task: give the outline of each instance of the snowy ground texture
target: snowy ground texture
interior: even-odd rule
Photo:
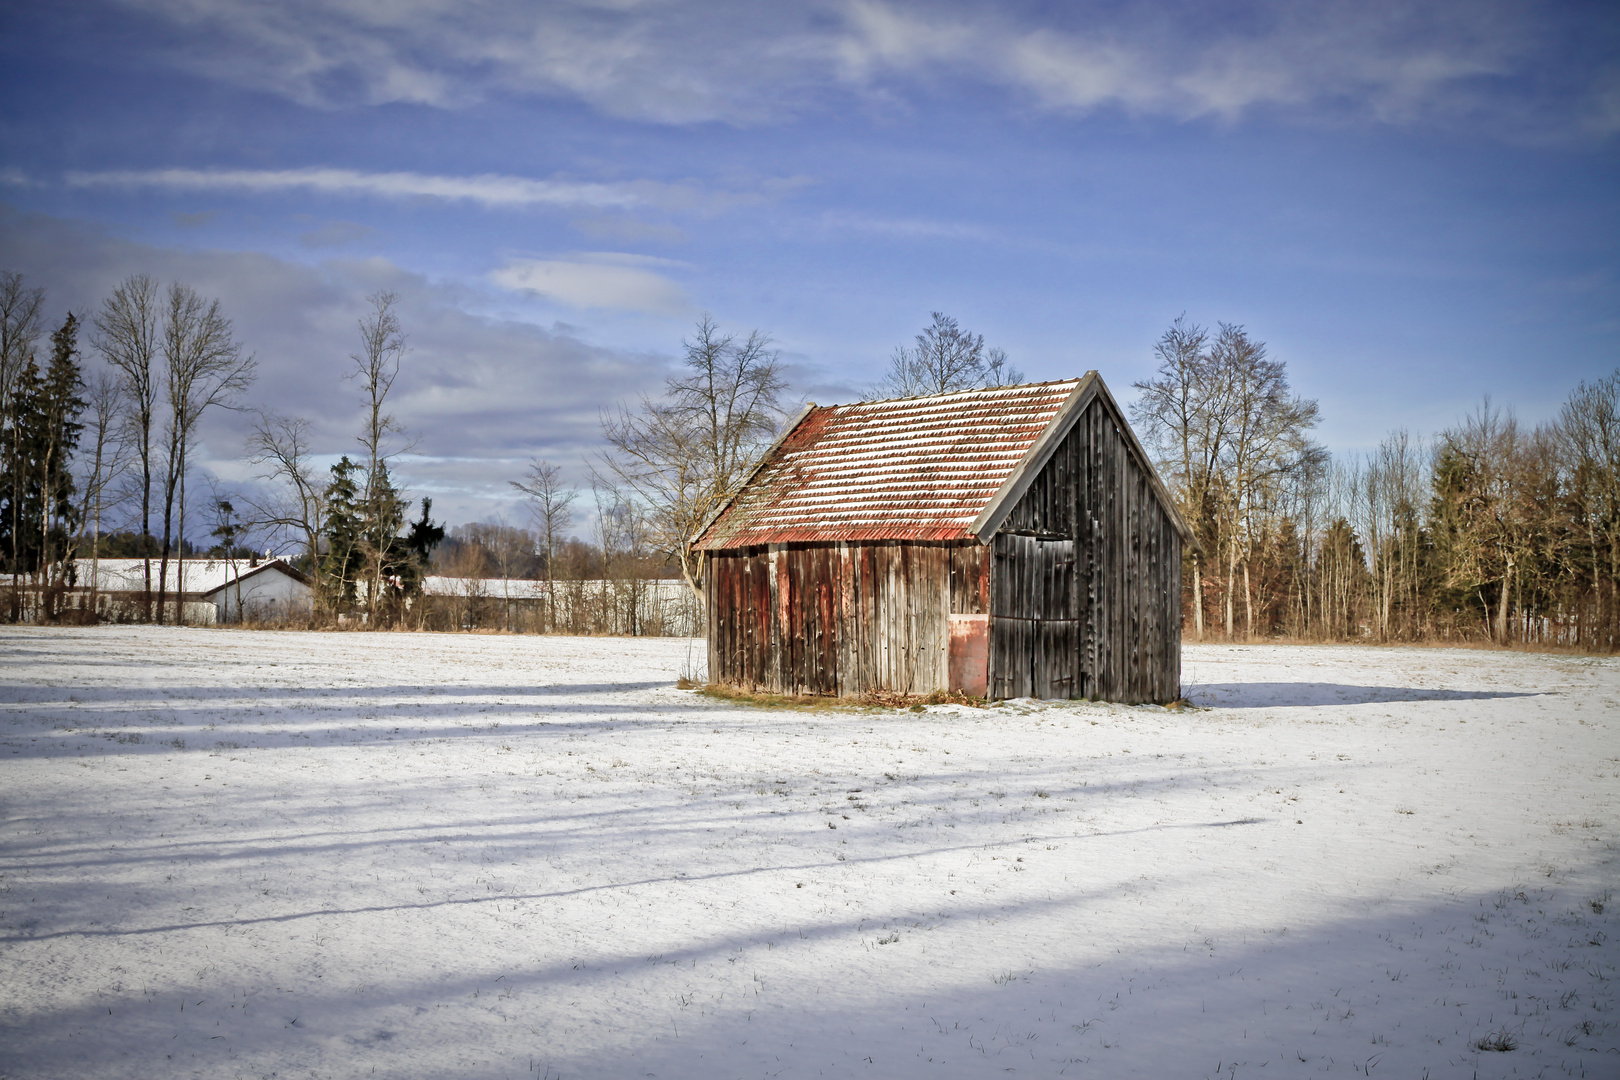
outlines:
[[[0,1077],[817,1077],[1145,1076],[1620,1077],[1620,837],[1620,661],[1462,650],[1189,646],[1183,674],[1197,710],[1023,702],[982,710],[784,712],[724,704],[672,687],[702,649],[688,641],[181,630],[0,630]]]

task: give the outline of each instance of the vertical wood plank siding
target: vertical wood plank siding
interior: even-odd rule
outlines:
[[[992,697],[1076,697],[1132,703],[1172,701],[1180,692],[1181,539],[1109,410],[1099,401],[1091,404],[1027,489],[992,542],[990,674]]]
[[[899,542],[775,545],[709,553],[705,584],[710,630],[708,645],[710,679],[771,693],[855,696],[873,688],[919,694],[948,687],[949,614],[985,614],[989,603],[989,550],[973,540],[956,544]]]
[[[1033,480],[990,543],[891,541],[780,544],[708,552],[709,676],[716,681],[773,693],[856,696],[872,688],[918,694],[948,688],[949,614],[990,615],[989,691],[992,697],[1074,697],[1134,703],[1172,701],[1180,694],[1181,538],[1108,407],[1094,399]]]

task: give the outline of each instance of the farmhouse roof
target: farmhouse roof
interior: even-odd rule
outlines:
[[[712,550],[776,543],[881,540],[988,540],[1087,406],[1099,397],[1113,414],[1178,529],[1188,532],[1147,458],[1096,371],[1082,378],[847,405],[805,407],[736,495],[714,514],[694,539],[697,549]]]
[[[444,575],[430,575],[422,579],[423,594],[434,596],[447,596],[468,599],[517,600],[542,600],[546,598],[549,586],[546,580],[502,578],[472,578]],[[671,591],[684,591],[689,587],[679,579],[644,579],[641,586],[656,594]],[[602,580],[575,581],[557,581],[556,586],[559,596],[573,588],[583,588],[595,593],[607,584]]]
[[[274,569],[303,584],[308,584],[308,580],[302,573],[280,558],[273,558],[262,562],[256,567],[249,567],[247,560],[201,559],[189,558],[184,560],[184,583],[187,593],[206,594],[217,591],[232,581],[243,580]],[[97,590],[105,592],[141,592],[144,588],[144,560],[127,558],[102,558],[95,562]],[[168,586],[172,591],[177,581],[179,559],[171,559],[168,566]],[[152,588],[157,589],[161,561],[154,557],[151,561]],[[77,564],[79,572],[87,579],[92,560],[81,557]]]
[[[243,569],[237,562],[237,574],[234,579],[230,579],[228,567],[226,579],[205,591],[205,596],[224,589],[233,582],[238,584],[259,575],[274,571],[290,578],[300,584],[308,586],[311,582],[303,573],[282,559],[276,558],[261,563],[256,567]]]

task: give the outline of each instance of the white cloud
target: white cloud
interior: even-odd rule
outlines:
[[[155,187],[177,190],[270,192],[300,190],[328,195],[434,199],[472,202],[491,207],[545,206],[627,208],[648,202],[653,185],[586,183],[537,179],[492,174],[464,177],[426,175],[412,172],[363,172],[349,169],[314,167],[278,170],[168,168],[152,170],[77,171],[66,173],[65,180],[72,187]]]
[[[1514,4],[1458,5],[1448,0],[1422,5],[1384,3],[1252,4],[1229,20],[1190,32],[1173,13],[1158,24],[1130,8],[1117,12],[1083,9],[1072,25],[1025,25],[990,13],[960,14],[882,0],[852,0],[848,34],[838,47],[846,78],[865,84],[890,72],[946,67],[1020,91],[1044,108],[1084,111],[1113,104],[1129,111],[1184,118],[1216,116],[1230,120],[1261,106],[1340,108],[1348,104],[1380,120],[1404,120],[1447,105],[1459,86],[1476,77],[1508,74],[1525,61],[1534,37]]]
[[[822,215],[821,220],[828,228],[917,239],[963,240],[984,243],[1000,241],[1004,238],[992,230],[976,224],[911,218],[883,218],[845,212],[829,212]]]
[[[225,81],[265,89],[316,107],[402,102],[454,108],[497,92],[539,93],[581,100],[608,114],[672,123],[759,120],[771,115],[779,97],[771,88],[794,79],[817,35],[802,39],[799,32],[829,14],[825,9],[714,0],[698,10],[687,4],[616,2],[534,3],[527,0],[413,0],[403,3],[350,0],[120,0],[182,31],[169,56],[175,64]]]
[[[922,3],[911,0],[834,0],[786,5],[716,0],[701,5],[627,2],[529,3],[522,0],[280,0],[121,0],[180,30],[172,61],[222,80],[260,87],[318,107],[399,102],[455,108],[497,93],[571,98],[609,115],[663,123],[758,123],[829,104],[828,94],[889,94],[943,79],[970,79],[1011,89],[1039,108],[1082,111],[1112,106],[1151,115],[1236,119],[1257,108],[1282,107],[1307,115],[1347,113],[1386,122],[1527,112],[1579,125],[1578,116],[1603,113],[1604,87],[1571,90],[1565,83],[1567,20],[1525,0],[1256,0],[1217,8],[1191,0],[1154,4],[1074,3],[1033,11],[990,2]]]
[[[674,282],[646,267],[653,265],[678,265],[670,261],[610,253],[587,253],[563,259],[514,259],[490,275],[492,281],[505,288],[532,293],[558,303],[585,309],[613,309],[670,315],[686,314],[691,305],[684,291]]]
[[[724,190],[700,187],[696,184],[640,180],[601,182],[534,178],[497,174],[450,176],[401,171],[377,172],[319,166],[288,169],[222,169],[170,168],[139,170],[68,171],[62,179],[71,188],[135,187],[194,192],[249,193],[306,192],[335,198],[373,198],[471,203],[490,208],[550,207],[619,216],[650,212],[714,214],[735,207],[761,204],[797,190],[808,182],[804,177],[767,177],[754,180],[751,186]],[[656,231],[661,227],[649,224],[642,229]]]

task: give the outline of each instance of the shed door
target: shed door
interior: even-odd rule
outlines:
[[[1080,654],[1079,599],[1076,588],[1075,542],[1071,539],[1002,534],[995,537],[991,587],[991,676],[993,697],[1072,698],[1077,691]]]

